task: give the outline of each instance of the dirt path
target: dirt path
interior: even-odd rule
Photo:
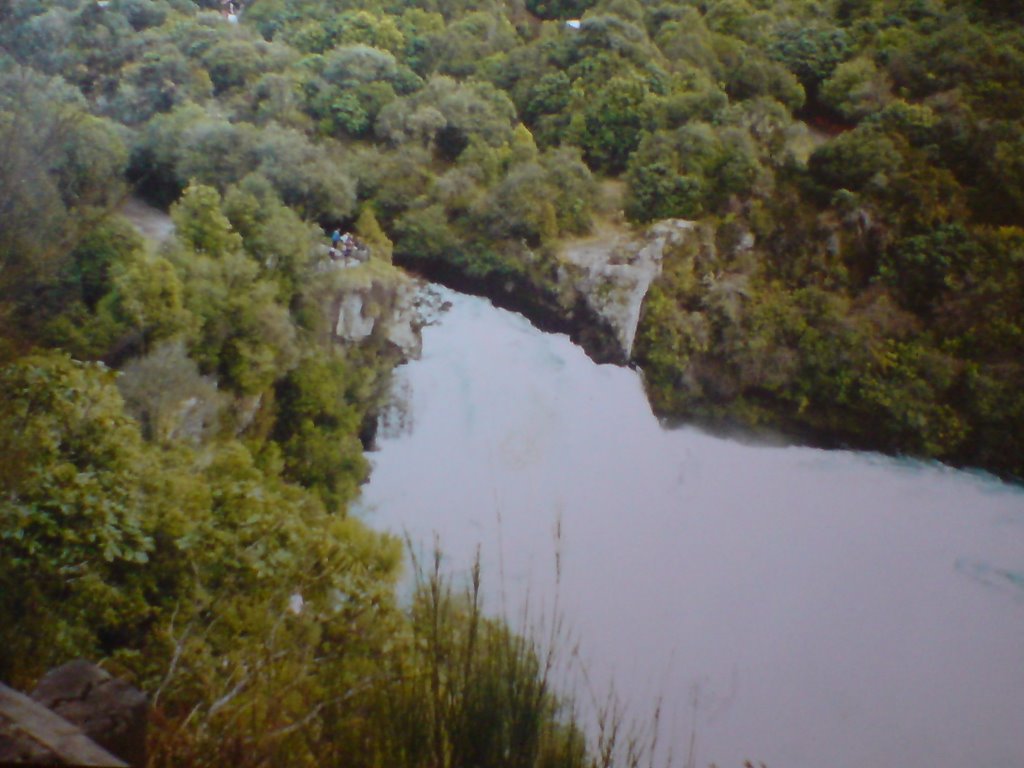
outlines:
[[[158,245],[170,236],[174,229],[173,222],[168,214],[146,203],[139,198],[132,196],[125,200],[121,207],[120,212],[133,226],[137,231],[154,244]]]
[[[600,183],[591,232],[582,236],[565,238],[558,244],[558,251],[562,258],[583,266],[599,262],[608,262],[609,253],[615,251],[621,243],[630,239],[633,233],[622,212],[624,196],[626,189],[625,182],[615,179],[604,179]]]

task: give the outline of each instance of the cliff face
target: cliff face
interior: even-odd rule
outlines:
[[[375,282],[339,295],[335,300],[333,333],[336,340],[347,343],[359,343],[375,337],[391,346],[406,359],[413,359],[419,356],[421,349],[420,328],[422,324],[418,309],[419,286],[416,281],[403,275],[401,279],[386,282]]]
[[[319,292],[322,306],[329,324],[331,337],[335,343],[348,344],[376,343],[393,352],[402,360],[414,359],[419,356],[421,349],[420,330],[425,323],[421,311],[422,282],[387,264],[371,261],[353,266],[327,265],[322,272],[324,280]]]
[[[605,340],[606,354],[613,362],[627,362],[631,357],[643,303],[651,284],[660,275],[665,249],[681,245],[688,238],[695,236],[693,222],[676,219],[670,219],[657,222],[641,232],[569,242],[559,255],[562,262],[558,271],[558,282],[563,293],[575,296],[600,322],[609,338]],[[580,340],[586,349],[586,337]]]
[[[543,331],[568,334],[596,363],[629,364],[644,300],[653,281],[660,275],[665,252],[700,238],[695,223],[675,218],[658,222],[642,230],[613,229],[585,238],[567,241],[553,254],[535,254],[527,246],[507,257],[522,268],[505,272],[472,271],[457,259],[441,257],[398,257],[402,266],[453,289],[489,298],[497,306],[522,314]],[[352,299],[344,327],[355,331],[366,318],[365,311],[356,312],[356,301]]]

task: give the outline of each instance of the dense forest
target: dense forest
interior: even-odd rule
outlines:
[[[0,9],[0,680],[24,688],[52,665],[80,655],[96,659],[142,686],[153,702],[152,764],[609,765],[614,751],[606,742],[588,754],[570,704],[551,689],[552,648],[487,617],[471,584],[464,592],[427,563],[410,606],[397,599],[403,547],[346,514],[369,470],[363,452],[400,351],[379,335],[343,344],[331,334],[330,299],[358,281],[397,285],[405,268],[558,305],[561,249],[570,240],[675,217],[694,221],[699,236],[670,252],[645,302],[632,362],[642,369],[654,409],[665,417],[780,430],[803,440],[888,450],[1024,478],[1024,41],[1020,5],[1009,0],[665,0],[252,0],[230,19],[217,0],[2,0]],[[326,231],[354,230],[371,246],[372,258],[349,274],[322,272]],[[161,243],[143,238],[118,211],[131,194],[170,211],[175,231]]]

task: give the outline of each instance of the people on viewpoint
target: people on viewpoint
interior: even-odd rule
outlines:
[[[356,236],[348,232],[343,233],[336,227],[329,236],[331,242],[328,252],[330,259],[335,262],[340,261],[347,265],[350,258],[355,258],[357,262],[366,261],[369,257],[369,247]]]

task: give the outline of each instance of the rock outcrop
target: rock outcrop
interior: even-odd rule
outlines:
[[[146,761],[146,732],[148,716],[148,701],[140,691],[85,660],[77,660],[47,672],[30,697],[0,684],[0,763],[108,766],[143,766]]]
[[[20,692],[0,684],[0,765],[68,765],[101,766],[108,768],[126,768],[127,764],[92,741],[81,729]]]
[[[668,248],[681,245],[694,231],[694,222],[676,219],[669,219],[655,223],[642,232],[590,238],[569,243],[560,254],[562,262],[557,276],[563,293],[578,294],[591,312],[612,335],[613,354],[602,355],[623,363],[630,359],[644,299],[653,280],[660,275],[663,257]]]
[[[346,344],[358,344],[373,340],[390,347],[404,359],[413,359],[419,356],[421,349],[420,329],[425,324],[420,309],[422,282],[388,265],[370,262],[362,265],[334,270],[330,285],[324,289],[323,305],[331,324],[332,339],[336,342]]]
[[[33,699],[78,727],[93,741],[133,766],[143,766],[146,761],[146,731],[148,715],[148,701],[143,693],[124,681],[114,677],[95,665],[83,660],[75,660],[52,670],[43,677],[31,694]]]

